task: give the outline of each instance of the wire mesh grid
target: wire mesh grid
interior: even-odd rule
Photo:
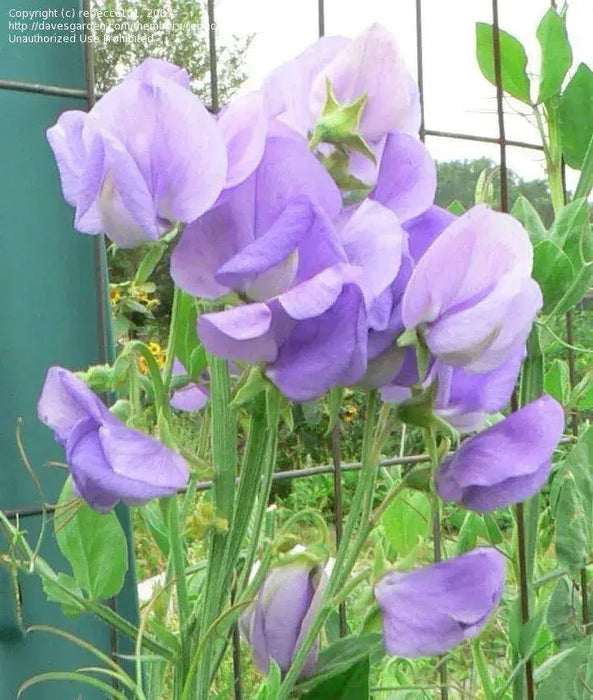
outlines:
[[[491,0],[491,16],[493,28],[493,46],[498,137],[441,130],[427,127],[425,122],[424,53],[422,26],[423,14],[422,0],[407,0],[415,5],[417,80],[420,92],[421,121],[420,138],[424,141],[427,136],[436,138],[499,145],[500,209],[507,212],[509,207],[508,188],[507,147],[515,147],[543,152],[543,147],[539,144],[506,138],[501,65],[498,0]],[[333,430],[331,442],[332,464],[274,473],[274,481],[308,478],[322,474],[332,474],[334,485],[334,518],[337,542],[340,542],[343,512],[342,477],[344,472],[361,470],[361,463],[342,464],[339,443],[339,425]],[[85,89],[0,79],[0,90],[7,90],[78,99],[85,102],[90,109],[102,95],[95,90],[93,42],[85,41]],[[100,361],[107,362],[110,356],[108,308],[104,302],[107,297],[107,281],[104,239],[98,235],[95,239],[95,263],[96,267],[98,336],[101,340]],[[208,38],[209,45],[211,112],[219,111],[218,62],[216,36],[215,0],[207,0]],[[239,636],[236,629],[232,636],[235,700],[240,700],[243,696],[241,677],[241,661]],[[427,455],[387,458],[380,463],[382,467],[410,465],[428,461]],[[10,518],[38,516],[53,509],[36,505],[3,512]],[[320,37],[324,36],[326,28],[325,0],[317,0],[317,30]],[[526,663],[527,697],[534,698],[533,671],[530,660]],[[576,383],[575,357],[573,350],[568,350],[568,360],[571,385]],[[448,691],[445,665],[441,663],[441,699],[446,700]],[[340,606],[340,635],[345,636],[347,627],[345,603]],[[566,316],[567,342],[573,346],[572,316],[569,311]],[[522,600],[522,610],[524,622],[529,618],[528,600]],[[578,432],[578,415],[572,412],[572,431],[575,436]],[[204,491],[211,488],[212,482],[198,483],[197,490]],[[83,9],[90,14],[90,0],[82,0]],[[588,605],[585,598],[583,614],[588,621]],[[520,565],[525,566],[525,553],[520,554]],[[90,31],[87,25],[85,33]]]

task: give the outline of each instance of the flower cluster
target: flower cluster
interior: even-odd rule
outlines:
[[[65,199],[76,208],[75,228],[86,234],[104,232],[120,247],[134,247],[179,226],[182,233],[171,255],[171,274],[178,287],[196,297],[217,302],[219,309],[199,316],[198,334],[207,351],[232,362],[257,365],[290,400],[308,401],[337,386],[380,388],[386,402],[428,401],[428,413],[467,433],[507,406],[523,362],[526,342],[543,297],[532,276],[533,250],[526,230],[511,216],[477,205],[458,218],[435,205],[436,168],[417,132],[420,124],[419,93],[391,34],[375,24],[353,40],[337,37],[322,39],[294,59],[274,70],[256,92],[240,97],[214,117],[191,92],[186,71],[149,58],[87,113],[67,111],[47,133],[59,167]],[[154,440],[122,426],[77,378],[58,367],[51,369],[40,402],[40,415],[64,445],[78,493],[97,509],[108,510],[120,499],[133,504],[172,493],[187,481],[187,467],[180,457]],[[375,587],[389,653],[407,656],[438,654],[479,631],[500,599],[504,583],[504,561],[495,550],[482,549],[419,571],[387,574]],[[462,444],[438,469],[435,484],[440,495],[481,513],[519,501],[539,490],[549,475],[551,457],[565,425],[562,408],[546,395]],[[259,668],[266,673],[272,659],[286,671],[326,588],[323,572],[297,562],[272,571],[240,624]],[[192,382],[173,395],[173,406],[187,411],[203,406],[209,393]],[[318,652],[314,646],[303,672],[312,673]],[[176,361],[175,375],[186,370]]]

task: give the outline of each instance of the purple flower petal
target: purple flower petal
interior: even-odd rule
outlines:
[[[366,317],[362,292],[357,285],[347,284],[338,299],[326,312],[317,317],[298,322],[279,349],[278,356],[268,369],[268,375],[284,394],[297,401],[305,401],[317,397],[336,384],[353,384],[361,378],[366,368]]]
[[[189,472],[185,459],[154,438],[127,427],[111,414],[82,381],[63,368],[53,366],[48,372],[38,406],[39,418],[54,430],[57,439],[65,446],[68,465],[74,481],[76,492],[98,511],[107,512],[121,500],[129,504],[142,504],[153,498],[171,495],[187,483]]]
[[[220,312],[201,315],[198,321],[198,331],[201,341],[210,353],[229,359],[244,361],[252,363],[265,362],[271,362],[276,358],[278,351],[276,340],[270,330],[272,322],[272,313],[266,304],[258,303],[253,303]]]
[[[376,200],[393,211],[402,222],[408,221],[422,214],[433,204],[436,191],[436,167],[423,143],[403,132],[393,132],[388,134],[385,146],[382,154],[376,186],[372,196]]]
[[[436,239],[457,217],[447,210],[437,206],[431,206],[425,212],[413,219],[405,222],[404,228],[408,234],[409,251],[414,261],[417,263],[426,251]]]
[[[337,99],[342,103],[353,102],[366,94],[368,98],[361,120],[360,131],[363,137],[370,141],[377,141],[389,131],[404,130],[413,133],[418,131],[420,123],[418,90],[404,62],[393,35],[380,24],[374,24],[341,49],[319,73],[311,86],[310,107],[313,114],[320,115],[326,100],[326,79],[330,81]]]
[[[422,656],[443,654],[459,643],[478,634],[501,599],[505,577],[505,560],[503,555],[491,548],[479,548],[465,555],[420,569],[402,573],[394,572],[384,577],[375,587],[375,595],[382,614],[385,647],[389,655],[412,658]]]
[[[551,458],[563,432],[564,424],[564,413],[562,407],[552,397],[544,395],[481,433],[463,443],[454,455],[443,462],[437,473],[437,489],[442,498],[459,501],[471,508],[478,507],[480,511],[488,511],[520,501],[539,490],[549,473]]]
[[[226,182],[226,188],[234,187],[244,181],[257,167],[263,155],[268,128],[267,119],[264,110],[262,94],[258,92],[253,92],[237,98],[223,111],[218,120],[218,124],[227,147],[228,167]]]

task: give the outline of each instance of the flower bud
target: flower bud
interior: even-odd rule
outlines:
[[[268,673],[271,660],[275,661],[283,673],[289,669],[301,643],[306,636],[312,620],[316,613],[327,582],[327,578],[322,566],[314,564],[303,557],[286,564],[275,568],[268,573],[264,582],[252,603],[240,617],[239,626],[243,637],[252,648],[254,663],[262,673]],[[302,677],[310,676],[313,672],[317,661],[319,649],[319,640],[315,640],[301,672]]]

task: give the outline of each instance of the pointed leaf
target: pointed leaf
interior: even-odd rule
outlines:
[[[559,127],[563,154],[568,165],[576,169],[581,169],[593,132],[593,72],[586,64],[581,63],[562,95],[559,106]]]
[[[537,35],[541,48],[542,56],[540,82],[538,101],[540,103],[559,93],[564,79],[572,63],[572,52],[566,29],[565,19],[557,13],[556,9],[551,7],[544,16],[537,29]]]
[[[527,62],[527,56],[524,48],[520,41],[503,30],[499,30],[502,87],[505,92],[525,103],[530,104],[530,85],[526,70]],[[488,81],[496,86],[493,37],[493,28],[492,24],[476,23],[476,54],[481,71]]]

